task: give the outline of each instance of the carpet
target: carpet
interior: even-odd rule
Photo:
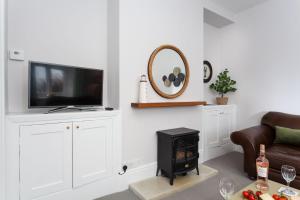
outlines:
[[[237,191],[241,189],[251,183],[252,181],[248,179],[246,175],[243,171],[243,154],[237,152],[233,152],[222,156],[208,161],[202,164],[204,164],[217,170],[218,170],[219,174],[209,179],[185,190],[174,194],[163,199],[164,200],[223,200],[219,193],[218,188],[220,177],[228,177],[232,178],[235,182],[236,188],[235,190]],[[97,199],[98,200],[140,200],[132,191],[127,190],[122,192],[114,194]]]

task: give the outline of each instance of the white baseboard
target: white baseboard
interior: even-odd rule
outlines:
[[[123,191],[129,189],[129,185],[136,182],[149,178],[156,176],[157,164],[157,162],[152,162],[129,170],[123,175],[119,177],[119,179],[121,183],[120,187],[120,191]],[[203,163],[202,162],[203,157],[199,158],[199,164]],[[200,155],[204,156],[203,155],[203,151],[201,150],[202,153]]]
[[[117,192],[123,191],[129,189],[129,185],[136,182],[149,178],[156,176],[157,162],[153,162],[128,170],[124,175],[120,175],[118,181],[120,183],[119,186],[118,191],[114,191]],[[243,153],[243,150],[241,146],[235,144],[234,151],[237,151]],[[200,158],[199,159],[199,164],[201,164],[202,163],[204,158],[202,157]],[[203,151],[201,150],[202,153],[200,155],[204,156]]]
[[[157,162],[154,162],[147,164],[137,167],[133,169],[128,170],[124,175],[120,176],[120,178],[119,180],[121,181],[120,190],[121,191],[125,190],[129,188],[129,184],[140,181],[147,178],[154,177],[156,174]]]
[[[124,175],[118,175],[116,174],[111,177],[98,181],[89,184],[84,187],[80,187],[73,190],[67,190],[60,193],[55,193],[48,196],[41,197],[41,200],[66,200],[64,199],[80,200],[85,199],[90,200],[108,195],[119,192],[129,189],[129,184],[136,182],[155,176],[157,163],[153,162],[127,171]]]

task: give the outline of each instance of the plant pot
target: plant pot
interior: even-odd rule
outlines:
[[[217,104],[220,105],[227,105],[228,101],[228,97],[216,97]]]

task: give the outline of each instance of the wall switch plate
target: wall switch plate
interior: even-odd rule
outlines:
[[[9,49],[9,58],[10,60],[23,61],[25,60],[24,51],[24,50],[11,49],[10,51]]]

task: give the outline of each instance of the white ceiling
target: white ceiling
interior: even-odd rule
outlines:
[[[216,28],[221,28],[225,26],[229,25],[233,23],[233,21],[231,21],[231,20],[216,13],[208,9],[204,8],[204,22],[213,26],[218,27]]]
[[[238,13],[250,8],[254,6],[264,2],[268,0],[209,0],[218,4],[224,8],[231,11],[231,12]]]

